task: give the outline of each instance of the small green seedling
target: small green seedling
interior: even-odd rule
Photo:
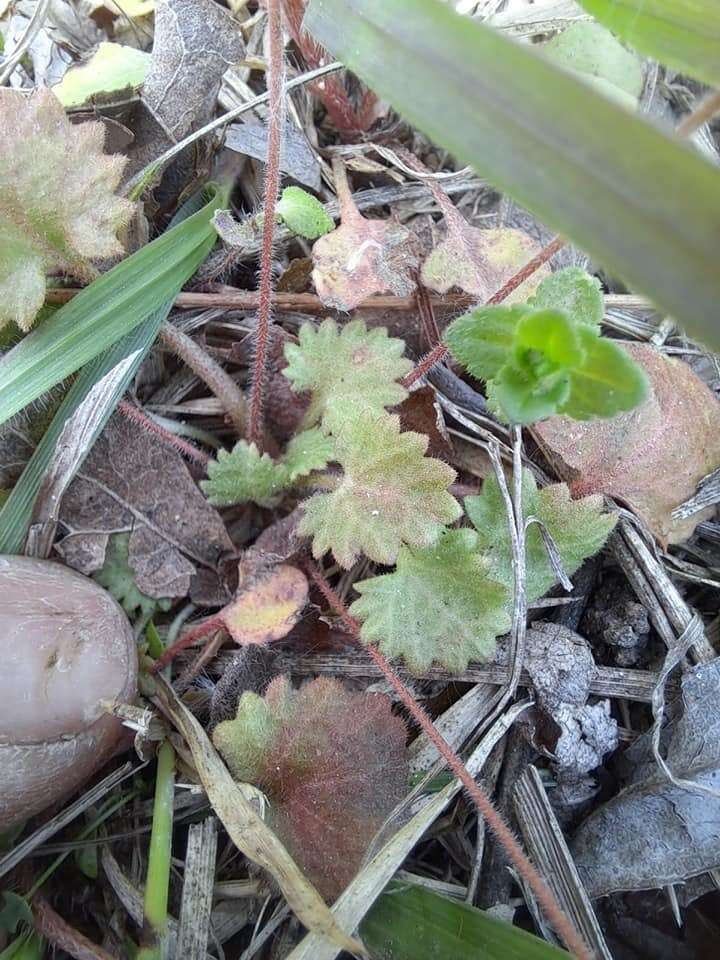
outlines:
[[[284,189],[275,207],[276,214],[285,225],[294,233],[307,239],[313,240],[334,230],[334,221],[326,212],[322,204],[319,200],[297,186],[289,186]]]

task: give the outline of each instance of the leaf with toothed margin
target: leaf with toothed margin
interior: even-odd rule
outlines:
[[[397,382],[412,369],[412,362],[403,356],[405,345],[401,339],[388,337],[386,328],[380,327],[368,330],[363,320],[354,320],[339,329],[334,320],[326,319],[317,327],[307,322],[299,330],[299,344],[285,344],[285,355],[288,362],[283,372],[297,392],[312,391],[312,401],[305,421],[311,423],[321,420],[325,432],[337,432],[346,421],[356,419],[363,411],[380,416],[386,407],[400,403],[407,395],[407,390]]]
[[[291,439],[282,458],[281,462],[287,473],[288,482],[291,483],[301,476],[306,476],[315,471],[324,469],[329,461],[334,459],[335,444],[333,439],[325,435],[320,429],[314,428],[300,433]]]
[[[254,502],[261,506],[270,506],[277,502],[278,497],[288,485],[287,468],[273,461],[266,453],[260,454],[255,444],[241,439],[231,451],[219,450],[217,460],[210,462],[207,467],[208,479],[199,483],[209,502],[214,506],[227,506],[248,502]]]
[[[392,713],[392,703],[385,695],[349,692],[335,679],[319,678],[294,691],[286,677],[277,677],[269,686],[263,698],[252,692],[243,692],[235,718],[217,725],[212,737],[235,779],[257,785],[269,797],[269,822],[310,880],[327,899],[334,899],[355,875],[372,839],[407,790],[406,730],[403,721]]]
[[[363,415],[353,423],[347,422],[337,439],[336,458],[343,468],[343,476],[337,488],[329,493],[316,494],[305,503],[304,514],[298,529],[299,534],[313,536],[313,555],[318,558],[330,550],[343,567],[350,568],[362,553],[378,563],[394,564],[403,543],[420,548],[434,543],[444,526],[456,520],[461,512],[460,506],[447,489],[455,477],[455,471],[442,461],[424,456],[428,443],[427,436],[408,431],[401,434],[399,417],[386,414],[378,418]]]
[[[376,642],[388,659],[402,656],[410,672],[421,673],[433,663],[443,666],[455,674],[464,670],[470,660],[485,660],[493,654],[496,637],[510,629],[511,622],[510,611],[511,591],[504,585],[489,578],[490,563],[478,550],[479,536],[470,529],[445,530],[432,546],[418,549],[401,547],[395,571],[356,583],[355,588],[362,596],[351,605],[350,613],[362,620],[361,637],[366,644]]]
[[[526,519],[531,516],[542,522],[557,548],[565,573],[571,577],[584,560],[596,554],[603,546],[616,523],[616,517],[603,511],[603,497],[595,494],[573,501],[566,484],[557,484],[539,489],[531,472],[523,469],[522,495],[523,515]],[[497,479],[492,475],[485,478],[480,496],[465,497],[465,511],[479,534],[479,548],[488,555],[491,563],[489,576],[513,589],[512,551],[506,510]],[[533,524],[527,529],[526,546],[526,595],[529,603],[539,599],[557,582],[538,524]]]
[[[127,200],[114,195],[127,160],[119,155],[104,155],[102,150],[105,133],[102,123],[71,124],[59,100],[47,88],[40,88],[28,97],[20,90],[0,89],[0,310],[0,326],[13,321],[27,332],[44,302],[47,272],[54,268],[82,280],[92,279],[96,273],[90,261],[121,254],[123,249],[116,232],[128,222],[134,206]]]

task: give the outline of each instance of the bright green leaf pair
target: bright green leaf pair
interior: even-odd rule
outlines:
[[[612,341],[601,338],[593,300],[599,300],[602,315],[601,294],[578,282],[576,291],[572,282],[564,286],[562,276],[555,275],[541,285],[534,300],[524,305],[480,307],[453,321],[445,334],[446,343],[453,354],[473,375],[489,382],[491,398],[510,421],[519,424],[531,423],[559,413],[581,420],[597,417],[610,417],[634,407],[644,399],[647,388],[645,376],[622,349]]]

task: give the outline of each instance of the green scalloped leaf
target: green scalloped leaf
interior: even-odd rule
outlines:
[[[364,411],[377,415],[383,414],[385,407],[401,403],[408,392],[397,382],[412,369],[412,362],[403,356],[405,345],[401,339],[388,337],[387,330],[381,327],[368,330],[363,320],[353,320],[339,330],[334,320],[326,318],[318,328],[309,323],[303,325],[299,332],[299,345],[285,344],[285,355],[288,363],[283,372],[297,392],[312,391],[312,399],[307,418],[308,423],[320,421],[325,432],[337,432],[345,422],[356,419]]]
[[[232,451],[220,450],[216,461],[210,461],[207,469],[208,479],[199,483],[209,502],[214,506],[227,506],[248,502],[254,502],[261,506],[272,506],[289,483],[288,473],[285,466],[277,463],[265,453],[260,454],[255,444],[242,440],[235,445]]]
[[[565,310],[576,322],[585,324],[599,331],[604,315],[604,298],[599,280],[579,267],[571,266],[555,272],[541,282],[533,296],[527,299],[527,305],[534,308],[548,308]]]
[[[456,520],[462,512],[458,503],[447,489],[455,477],[455,471],[442,461],[424,456],[428,443],[428,436],[408,431],[401,434],[399,417],[385,414],[379,418],[364,416],[346,424],[338,437],[335,457],[345,472],[337,488],[329,493],[316,494],[305,503],[305,512],[298,529],[300,534],[313,537],[313,554],[317,558],[330,551],[342,566],[349,569],[362,553],[378,563],[393,564],[403,544],[419,547],[432,545],[444,526]]]
[[[565,572],[569,577],[579,568],[583,561],[599,552],[615,525],[616,517],[603,511],[603,497],[595,494],[575,501],[571,498],[566,484],[555,484],[539,490],[531,472],[524,469],[522,488],[523,514],[526,519],[531,516],[542,522],[556,545]],[[513,589],[512,552],[506,511],[497,479],[492,475],[486,478],[480,495],[467,497],[464,502],[466,512],[478,533],[480,549],[488,554],[491,563],[489,576]],[[557,581],[538,524],[533,524],[527,529],[526,546],[526,591],[528,603],[543,597]]]
[[[478,551],[479,537],[471,529],[445,530],[434,545],[422,549],[400,548],[395,571],[356,583],[355,588],[362,596],[351,605],[350,612],[362,621],[361,636],[365,643],[376,643],[388,658],[403,657],[411,672],[422,673],[433,663],[440,664],[455,674],[464,670],[470,660],[485,660],[493,654],[496,637],[510,629],[511,621],[509,609],[512,594],[505,585],[488,578],[489,563]]]
[[[299,477],[308,475],[314,471],[325,469],[328,462],[334,459],[335,443],[333,439],[327,436],[319,429],[315,428],[301,432],[291,439],[282,458],[282,463],[287,472],[288,481],[292,483]]]
[[[289,186],[284,189],[276,205],[276,213],[291,231],[307,239],[313,240],[333,230],[335,225],[333,220],[326,212],[322,203],[304,190],[296,186]]]

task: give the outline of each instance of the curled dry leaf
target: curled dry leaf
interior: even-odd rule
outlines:
[[[308,584],[305,575],[297,568],[287,564],[281,564],[273,568],[251,575],[245,583],[241,581],[237,598],[222,611],[222,619],[231,636],[240,644],[263,644],[285,637],[295,625],[308,599]]]
[[[476,297],[481,302],[485,302],[541,250],[539,243],[522,230],[511,228],[480,229],[470,226],[438,185],[432,184],[432,192],[443,213],[447,231],[446,238],[432,250],[422,265],[421,278],[425,286],[440,293],[446,293],[455,286]],[[550,268],[546,263],[506,298],[506,303],[524,302],[535,290],[543,278],[550,275]]]
[[[27,97],[21,91],[0,90],[0,327],[12,320],[27,331],[44,301],[47,270],[55,268],[87,281],[95,275],[90,260],[118,255],[123,251],[115,233],[130,219],[132,203],[113,195],[125,165],[124,157],[103,155],[104,128],[101,123],[71,124],[57,98],[43,87]]]
[[[634,410],[609,420],[578,422],[564,416],[552,418],[535,426],[534,433],[557,472],[567,482],[574,497],[595,493],[605,493],[624,502],[641,517],[660,540],[674,543],[687,539],[700,521],[708,516],[707,510],[684,519],[673,519],[672,510],[693,494],[700,479],[720,465],[720,404],[709,389],[684,362],[668,358],[648,345],[629,343],[622,347],[647,374],[650,390],[647,400]]]
[[[270,823],[323,896],[334,899],[354,876],[375,833],[407,790],[406,730],[403,721],[392,713],[390,700],[384,695],[348,692],[336,679],[318,678],[294,692],[285,676],[272,680],[263,699],[252,691],[242,694],[235,719],[218,724],[212,738],[236,779],[258,785],[270,799]]]
[[[399,296],[408,296],[415,287],[414,273],[418,264],[411,232],[394,220],[369,220],[362,216],[352,198],[345,169],[341,162],[333,164],[342,225],[318,239],[313,246],[313,281],[318,295],[323,303],[337,309],[349,311],[373,294],[389,291]]]

